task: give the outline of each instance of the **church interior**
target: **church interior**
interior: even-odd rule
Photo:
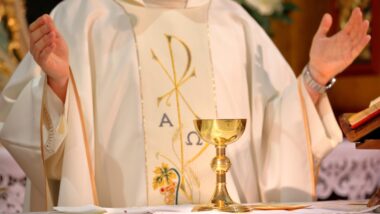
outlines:
[[[355,7],[361,7],[364,17],[370,21],[369,33],[372,38],[370,43],[360,55],[346,71],[337,76],[337,82],[327,93],[337,120],[343,113],[355,113],[367,108],[371,102],[380,96],[380,0],[331,0],[327,1],[315,0],[237,0],[247,11],[267,32],[275,44],[298,76],[308,62],[310,46],[321,19],[324,13],[330,13],[333,17],[333,29],[330,34],[336,32],[346,24],[351,10]],[[361,200],[370,198],[380,186],[380,141],[376,149],[356,149],[354,143],[345,138],[344,142],[339,145],[324,159],[319,167],[319,172],[317,184],[317,200],[321,201],[330,200]],[[49,13],[61,0],[0,0],[0,90],[4,87],[19,63],[28,51],[28,25],[41,15],[45,13]],[[2,147],[0,141],[0,213],[18,213],[23,212],[24,198],[28,197],[25,190],[27,184],[25,175],[6,150]],[[376,128],[378,133],[380,128]]]

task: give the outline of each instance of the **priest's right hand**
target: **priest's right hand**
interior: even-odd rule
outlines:
[[[58,31],[55,26],[51,17],[45,14],[32,23],[29,28],[30,34],[30,51],[34,59],[40,66],[42,70],[46,73],[47,77],[47,81],[49,85],[52,89],[63,102],[65,102],[66,93],[70,70],[69,65],[69,53],[67,45],[63,38]]]

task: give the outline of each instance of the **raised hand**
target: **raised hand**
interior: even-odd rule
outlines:
[[[349,20],[345,27],[341,31],[330,37],[326,36],[332,25],[332,16],[326,13],[323,17],[318,30],[313,39],[313,40],[310,52],[310,59],[309,64],[312,76],[318,82],[324,86],[328,81],[348,67],[361,52],[368,43],[371,38],[367,33],[369,27],[369,23],[367,20],[363,20],[363,16],[361,10],[356,7],[353,11]]]
[[[29,29],[30,33],[30,51],[35,60],[40,66],[47,75],[48,79],[48,83],[53,90],[63,102],[65,100],[67,84],[69,76],[69,58],[67,45],[66,43],[54,25],[53,21],[49,15],[43,15],[30,25]]]

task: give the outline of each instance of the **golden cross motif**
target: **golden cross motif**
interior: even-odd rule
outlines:
[[[182,40],[175,36],[166,34],[165,36],[167,40],[170,55],[171,63],[172,74],[171,76],[168,70],[153,50],[151,50],[152,57],[160,66],[165,75],[166,75],[172,84],[173,88],[157,99],[157,105],[159,106],[164,98],[166,105],[171,106],[170,99],[174,93],[176,97],[177,105],[179,105],[179,96],[181,99],[196,118],[199,118],[180,90],[181,87],[192,78],[196,77],[196,69],[194,68],[191,69],[192,59],[191,52],[187,44]],[[175,64],[175,60],[172,45],[174,40],[178,41],[184,48],[186,52],[187,58],[187,62],[185,70],[178,81],[178,75],[177,70]]]
[[[167,41],[170,57],[170,64],[171,68],[167,68],[162,61],[158,56],[152,48],[151,51],[152,59],[157,62],[163,72],[167,77],[172,84],[172,88],[161,96],[157,97],[157,107],[164,101],[167,106],[171,106],[171,98],[175,96],[175,100],[177,112],[178,126],[178,130],[175,135],[179,135],[180,147],[180,154],[179,156],[173,148],[174,153],[180,161],[180,167],[172,160],[171,160],[166,156],[162,154],[156,154],[167,160],[180,169],[181,179],[181,186],[180,188],[184,194],[188,199],[192,201],[191,191],[190,191],[190,195],[186,189],[185,184],[186,180],[185,171],[191,174],[194,180],[198,180],[191,168],[188,167],[190,163],[196,160],[207,148],[209,144],[205,144],[195,155],[185,162],[184,151],[184,146],[185,144],[183,134],[183,129],[180,100],[185,104],[185,105],[195,117],[195,118],[199,119],[198,115],[195,112],[190,104],[185,97],[181,91],[181,87],[185,85],[189,81],[193,78],[196,78],[196,69],[192,65],[192,58],[191,51],[188,45],[181,39],[174,35],[164,34]],[[186,55],[187,60],[185,68],[181,76],[178,71],[176,65],[175,53],[173,49],[173,42],[177,42],[184,48]],[[190,189],[191,190],[191,186],[189,186]]]

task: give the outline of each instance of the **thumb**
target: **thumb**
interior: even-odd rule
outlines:
[[[326,37],[326,36],[332,25],[332,18],[330,14],[326,13],[323,17],[320,24],[316,34],[315,36],[318,37]]]

